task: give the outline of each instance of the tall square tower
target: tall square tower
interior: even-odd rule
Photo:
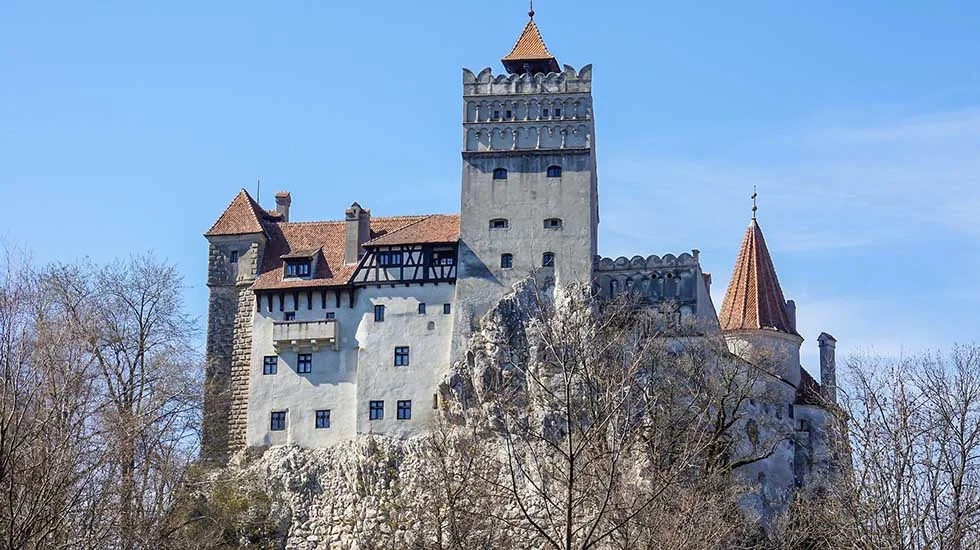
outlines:
[[[531,17],[512,51],[501,60],[508,74],[494,75],[489,67],[476,74],[463,69],[463,108],[461,218],[453,356],[455,360],[482,314],[517,281],[533,273],[541,277],[554,277],[559,284],[591,280],[593,263],[597,250],[598,199],[590,64],[577,71],[566,64],[563,71],[545,46],[531,12]]]

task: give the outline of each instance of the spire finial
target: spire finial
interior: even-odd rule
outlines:
[[[535,13],[533,7],[533,0],[529,0],[529,10],[528,14],[531,19],[533,19]]]
[[[757,198],[757,190],[756,185],[753,185],[753,193],[751,197],[753,202],[752,211],[752,219],[755,220],[756,218],[756,213],[758,209],[756,200]]]

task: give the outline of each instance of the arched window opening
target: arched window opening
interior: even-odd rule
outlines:
[[[619,281],[616,279],[612,279],[610,282],[610,293],[611,297],[616,297],[619,293]]]
[[[544,229],[558,229],[562,228],[562,218],[549,218],[544,220]]]
[[[547,167],[547,177],[552,178],[557,178],[562,176],[562,167],[555,165]]]
[[[542,267],[554,267],[555,257],[554,253],[550,252],[545,252],[542,256]]]
[[[506,253],[501,255],[500,263],[500,267],[504,269],[508,269],[513,267],[513,255],[509,253]]]
[[[496,168],[493,172],[493,180],[503,180],[507,179],[507,170],[503,168]]]
[[[498,218],[490,220],[489,225],[490,229],[505,229],[509,227],[509,220],[502,218]]]

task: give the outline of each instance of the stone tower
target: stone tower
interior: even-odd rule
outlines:
[[[489,67],[476,74],[467,69],[463,69],[462,174],[459,255],[453,349],[454,360],[488,307],[509,290],[512,284],[534,272],[543,277],[553,277],[560,283],[590,280],[597,249],[598,198],[590,64],[577,71],[566,64],[563,71],[543,42],[531,10],[529,20],[511,52],[501,60],[508,74],[494,75]]]
[[[261,265],[263,252],[268,241],[263,221],[278,219],[288,215],[281,210],[275,214],[263,210],[243,189],[205,235],[209,242],[207,285],[209,289],[209,304],[206,348],[204,412],[201,455],[203,459],[224,463],[230,454],[245,447],[253,320],[255,308],[255,295],[251,288]],[[276,201],[288,208],[289,194],[279,194]]]

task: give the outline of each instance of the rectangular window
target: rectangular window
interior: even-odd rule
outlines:
[[[391,260],[390,254],[387,252],[378,252],[378,260],[377,262],[379,266],[387,266],[390,264]]]
[[[392,251],[391,254],[391,266],[398,266],[402,265],[402,251]]]
[[[394,366],[409,366],[409,346],[396,346],[394,353]]]
[[[310,263],[308,260],[303,262],[291,262],[286,264],[286,277],[308,277],[310,274]]]
[[[450,314],[451,312],[451,305],[450,303],[446,303],[444,304],[443,305],[443,314]]]
[[[378,420],[383,419],[384,413],[384,401],[370,401],[369,406],[369,416],[370,420]]]
[[[549,115],[549,110],[547,109],[543,109],[543,117],[548,117]]]
[[[337,318],[335,312],[330,311],[325,313],[325,319],[329,319],[328,320]]]
[[[234,250],[230,252],[230,262],[233,263],[237,263],[239,258],[239,252],[236,250]]]
[[[307,373],[311,373],[312,367],[312,354],[297,354],[297,372],[303,374]]]
[[[500,117],[500,111],[498,110],[494,110],[493,113],[493,120],[498,120]]]
[[[287,321],[291,321],[295,320],[296,315],[295,312],[285,312],[284,315],[284,320]]]
[[[277,375],[278,356],[265,356],[263,362],[263,375]]]
[[[424,303],[419,303],[418,306],[418,314],[423,315],[427,314],[426,313],[426,304]]]
[[[554,112],[556,118],[561,116],[561,110],[560,108],[556,108]]]
[[[397,419],[402,420],[411,419],[411,400],[399,400],[397,403]]]
[[[512,254],[502,254],[501,256],[500,267],[504,269],[508,269],[513,267],[513,258]]]
[[[385,305],[374,305],[374,322],[383,322],[385,313]]]
[[[510,110],[506,110],[505,113],[505,118],[508,119],[512,118],[512,111]]]
[[[330,410],[315,410],[315,429],[326,429],[330,427]]]
[[[271,418],[270,429],[273,431],[280,431],[285,430],[286,424],[286,411],[275,411],[271,413]]]
[[[431,261],[431,265],[435,266],[446,265],[455,265],[455,253],[451,250],[436,250],[432,252]]]

